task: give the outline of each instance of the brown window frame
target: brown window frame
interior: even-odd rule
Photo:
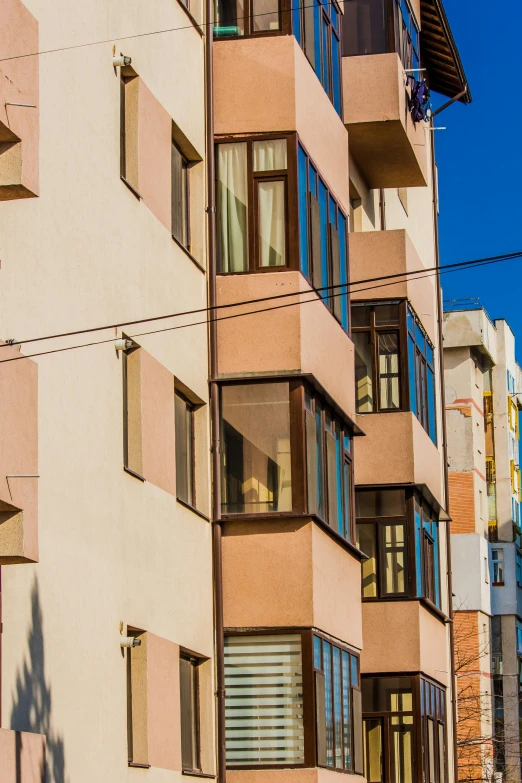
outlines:
[[[355,495],[364,492],[395,490],[404,492],[404,514],[396,515],[366,516],[356,516],[357,532],[361,526],[372,526],[375,532],[377,578],[377,596],[362,596],[362,602],[420,600],[438,615],[444,617],[443,613],[437,605],[435,567],[430,568],[430,562],[435,566],[435,540],[428,532],[423,524],[425,516],[438,525],[436,512],[431,508],[427,514],[428,505],[420,496],[414,487],[371,486],[373,487],[357,487]],[[397,523],[404,525],[405,536],[404,549],[406,554],[405,561],[405,590],[399,593],[387,593],[384,584],[386,576],[385,566],[384,527]],[[422,552],[420,565],[416,563],[418,555],[416,544],[415,513],[418,508],[420,515],[420,539]],[[430,543],[434,548],[431,553],[433,560],[426,559],[426,548]],[[440,558],[440,532],[439,535],[439,554],[438,573],[440,594],[441,565]],[[417,575],[421,577],[421,586],[420,595],[417,584]]]
[[[380,720],[382,727],[381,737],[382,745],[382,765],[383,781],[393,780],[391,741],[392,733],[392,717],[412,717],[413,722],[407,725],[412,726],[412,779],[429,781],[428,768],[429,763],[428,750],[428,722],[433,720],[434,738],[435,783],[445,783],[448,779],[448,754],[446,720],[446,688],[420,673],[405,674],[401,673],[387,673],[382,675],[362,675],[362,687],[364,692],[364,683],[376,679],[402,679],[411,681],[412,710],[404,711],[363,711],[363,724],[370,720]],[[439,741],[441,735],[439,727],[442,727],[444,768],[441,776],[441,758]],[[430,703],[427,708],[425,693],[430,693]],[[431,706],[431,693],[434,694],[434,710]],[[367,783],[376,783],[369,779]]]
[[[291,471],[292,493],[292,512],[269,511],[271,512],[230,512],[226,510],[226,500],[222,505],[222,518],[227,519],[259,519],[286,516],[290,513],[311,516],[338,538],[355,549],[355,487],[353,461],[353,425],[325,398],[303,379],[289,377],[265,378],[222,381],[220,387],[227,385],[232,386],[288,382],[289,387]],[[328,504],[327,499],[323,512],[324,516],[309,510],[306,443],[306,419],[307,413],[305,391],[315,400],[319,400],[322,408],[321,419],[323,451],[323,492],[327,493],[326,430],[326,412],[329,411],[333,419],[339,426],[339,434],[343,468],[341,479],[341,491],[343,495],[343,534],[328,523]],[[349,466],[350,495],[348,509],[349,513],[348,524],[344,514],[346,507],[344,473],[344,464]],[[351,437],[351,454],[344,449],[344,435]],[[223,423],[222,410],[220,401],[220,416],[221,428]],[[222,482],[226,481],[222,463]],[[225,450],[223,436],[222,437],[222,454]]]
[[[190,208],[190,171],[191,163],[185,156],[176,142],[172,139],[171,146],[171,165],[172,169],[171,186],[171,231],[173,239],[186,250],[191,253],[191,231]],[[185,238],[177,236],[175,232],[174,177],[174,170],[175,166],[174,161],[176,153],[179,157],[181,162],[180,170],[182,174],[182,199],[184,199],[184,215],[182,214],[179,222],[183,223],[182,232],[186,234]],[[183,204],[180,211],[183,213]]]
[[[253,9],[254,0],[246,0],[243,19],[244,23],[244,33],[228,34],[224,34],[220,35],[215,33],[221,28],[214,26],[213,30],[214,40],[222,40],[252,38],[292,34],[291,17],[291,0],[279,0],[278,4],[279,18],[279,30],[268,30],[254,31],[252,20],[254,18]],[[214,17],[217,18],[216,12]],[[224,25],[225,29],[228,26]]]
[[[272,133],[266,134],[216,137],[215,148],[215,158],[218,159],[218,149],[220,145],[245,143],[247,147],[247,194],[248,198],[247,213],[247,269],[236,272],[218,272],[219,276],[259,273],[266,273],[299,269],[298,237],[297,188],[297,133]],[[259,265],[259,233],[257,185],[259,181],[281,181],[285,181],[285,265],[263,267]],[[287,168],[283,170],[275,170],[263,172],[254,172],[253,151],[254,142],[286,139],[287,155]],[[216,178],[220,175],[216,165]],[[218,257],[218,270],[220,265]]]
[[[258,629],[243,629],[225,628],[225,637],[250,636],[260,636],[293,634],[301,636],[301,652],[303,687],[303,694],[304,764],[268,764],[234,765],[226,768],[232,770],[299,769],[321,766],[330,770],[354,775],[353,771],[319,764],[318,759],[316,678],[317,671],[314,666],[314,635],[322,639],[357,659],[358,686],[351,689],[360,693],[361,685],[360,652],[346,644],[325,634],[316,628],[290,627],[278,627]],[[352,760],[354,755],[355,740],[354,735],[354,725],[353,698],[351,693],[350,714],[352,725]]]
[[[194,416],[195,408],[194,404],[187,399],[178,389],[175,389],[174,396],[178,398],[185,404],[186,410],[190,424],[190,429],[188,445],[190,452],[190,464],[189,489],[189,499],[181,498],[178,493],[178,469],[177,450],[176,453],[176,487],[177,499],[193,508],[196,508],[196,498],[195,453],[195,435]],[[178,436],[175,431],[176,443]],[[176,405],[176,398],[174,402]]]
[[[351,322],[352,334],[370,334],[370,340],[372,359],[372,389],[374,405],[372,411],[357,411],[366,415],[395,413],[409,411],[408,367],[407,340],[407,329],[406,316],[408,303],[406,299],[391,299],[376,301],[352,301],[351,306],[352,315]],[[398,334],[399,404],[397,408],[381,408],[379,360],[379,334]],[[399,313],[398,325],[377,326],[376,321],[376,315],[375,308],[391,305],[398,307]],[[363,308],[369,308],[370,318],[369,326],[354,326],[353,315],[354,309]]]
[[[192,767],[183,765],[183,743],[181,744],[182,762],[182,772],[201,772],[202,768],[201,763],[201,744],[200,721],[200,688],[199,666],[203,660],[191,653],[182,650],[180,653],[180,679],[181,677],[181,661],[183,660],[190,663],[193,667],[194,687],[192,708],[193,712],[192,718],[195,725],[195,740],[196,746],[194,750],[194,754],[196,761],[196,766]],[[180,728],[183,721],[184,713],[183,706],[181,703],[181,687],[180,690]]]

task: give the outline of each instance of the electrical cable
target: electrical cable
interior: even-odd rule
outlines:
[[[0,344],[0,348],[9,347],[67,337],[77,336],[106,330],[133,326],[157,321],[209,312],[213,309],[225,309],[287,298],[296,295],[296,292],[291,292],[219,305],[214,308],[206,307],[140,319],[109,324],[105,325],[21,340],[13,340],[8,343]],[[338,288],[349,289],[353,287],[368,283],[378,282],[417,274],[447,270],[459,271],[459,269],[485,265],[522,257],[522,250],[512,253],[489,257],[428,268],[403,272],[359,280],[346,283],[321,287],[313,290],[317,293],[334,290]]]
[[[323,300],[347,295],[344,290],[337,293],[331,293],[317,299],[317,291],[313,289],[309,291],[293,292],[290,296],[297,296],[309,294],[313,294],[314,298],[303,301],[292,302],[261,309],[212,318],[187,324],[182,324],[155,330],[128,335],[129,339],[154,334],[177,330],[200,325],[207,325],[213,321],[219,321],[252,315]],[[103,344],[114,343],[114,338],[108,339],[39,352],[0,360],[0,364],[78,349]],[[448,268],[456,265],[448,265],[438,268],[442,275],[460,271],[462,264],[466,264],[468,269],[472,263],[473,268],[498,263],[506,259],[499,257],[493,257],[489,259],[484,259],[471,262],[460,262],[458,269]],[[413,274],[419,275],[409,279],[418,280],[437,276],[437,267],[430,270],[415,270]],[[356,293],[383,288],[401,281],[392,280],[382,284],[369,286],[365,288],[358,289]],[[324,288],[347,288],[346,284],[331,286]],[[386,280],[391,276],[382,276],[373,280]],[[231,305],[235,307],[242,306],[242,302]],[[399,274],[406,276],[412,273],[406,272]],[[351,285],[358,285],[365,281],[359,281]],[[211,309],[205,308],[207,312]]]

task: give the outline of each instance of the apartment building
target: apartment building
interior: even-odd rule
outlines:
[[[232,783],[303,779],[333,781],[340,773],[363,777],[371,783],[441,783],[456,779],[448,547],[448,502],[445,464],[439,287],[436,275],[410,275],[437,266],[437,201],[433,139],[429,122],[413,122],[410,109],[413,75],[425,74],[433,90],[465,103],[471,100],[462,67],[441,2],[350,1],[293,5],[281,1],[242,4],[219,0],[214,25],[214,127],[216,150],[216,303],[227,307],[227,319],[216,323],[213,387],[221,425],[213,450],[221,454],[219,513],[223,580],[223,691],[227,779]],[[343,286],[350,280],[350,308]]]
[[[459,722],[462,780],[490,779],[493,771],[506,780],[519,781],[521,776],[520,719],[522,648],[522,568],[520,499],[519,410],[522,406],[522,371],[515,358],[515,336],[504,319],[492,321],[477,302],[466,307],[454,308],[444,314],[444,355],[448,430],[450,498],[453,519],[452,538],[457,676],[459,687]]]
[[[183,773],[214,776],[214,667],[207,326],[171,330],[190,318],[131,324],[136,320],[207,307],[205,76],[202,2],[165,0],[152,2],[89,0],[81,3],[2,0],[0,32],[0,238],[0,362],[0,463],[2,602],[0,777],[3,783],[58,783],[90,781],[174,781]],[[20,341],[71,332],[69,337],[16,344]],[[173,29],[177,32],[142,36],[153,31]]]

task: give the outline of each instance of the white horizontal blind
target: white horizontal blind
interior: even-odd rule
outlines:
[[[292,764],[304,764],[303,694],[301,637],[297,634],[280,635],[230,636],[225,638],[226,735],[227,767]]]

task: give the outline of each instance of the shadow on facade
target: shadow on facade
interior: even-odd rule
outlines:
[[[41,783],[67,783],[63,737],[53,729],[52,718],[52,697],[50,685],[46,682],[42,612],[39,596],[38,582],[36,578],[31,593],[31,626],[28,636],[28,653],[23,664],[18,673],[11,717],[11,726],[13,730],[44,734],[46,738],[46,755],[45,764],[41,771]],[[17,735],[17,758],[16,783],[23,783],[21,765],[21,735]]]

